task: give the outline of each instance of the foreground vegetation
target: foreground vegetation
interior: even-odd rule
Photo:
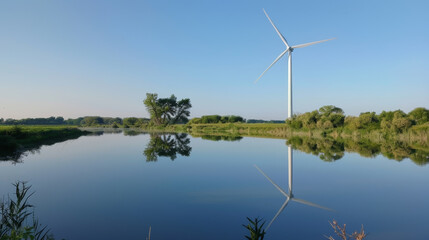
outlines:
[[[11,198],[9,195],[0,202],[0,240],[55,240],[54,236],[46,226],[41,225],[35,215],[34,207],[29,201],[34,192],[30,192],[32,186],[28,186],[26,182],[17,182],[12,185],[15,187],[15,193]],[[263,240],[266,233],[264,226],[265,222],[258,218],[254,220],[247,218],[248,224],[244,226],[248,232],[249,236],[245,236],[246,239],[253,240]],[[359,240],[365,239],[366,235],[363,229],[359,232],[355,232],[351,234],[347,234],[346,229],[345,223],[342,228],[334,219],[330,224],[336,235],[345,240],[349,238]],[[149,227],[149,233],[147,239],[151,239],[151,227]],[[335,240],[331,235],[328,239]]]
[[[90,132],[82,131],[75,127],[55,126],[16,126],[0,126],[0,160],[11,160],[18,161],[20,158],[22,153],[29,150],[36,150],[43,145],[51,145],[55,143],[77,138]]]
[[[15,189],[15,193],[14,197],[8,197],[8,199],[0,202],[0,240],[19,240],[23,239],[40,240],[53,240],[54,238],[49,232],[46,227],[41,226],[34,215],[34,207],[29,203],[29,199],[34,193],[29,192],[31,187],[27,186],[25,182],[18,182],[14,184]]]

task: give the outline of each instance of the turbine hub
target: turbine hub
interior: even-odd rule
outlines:
[[[289,52],[293,52],[294,49],[291,47],[289,47]]]

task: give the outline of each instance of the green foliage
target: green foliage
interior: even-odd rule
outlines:
[[[332,123],[332,127],[336,128],[339,127],[343,126],[344,124],[345,116],[343,114],[339,114],[335,113],[336,114],[331,114],[328,118],[331,123]]]
[[[343,110],[340,108],[336,107],[332,105],[327,105],[325,106],[324,106],[320,108],[319,109],[319,113],[324,116],[327,117],[331,114],[334,113],[340,114],[344,114]]]
[[[193,118],[187,123],[190,124],[198,124],[202,123],[202,122],[201,118]]]
[[[37,149],[42,145],[48,145],[67,140],[77,138],[88,133],[89,132],[82,131],[74,127],[58,126],[0,126],[0,159],[17,161],[23,152],[27,150],[33,150]]]
[[[295,149],[318,156],[322,161],[332,162],[340,159],[344,156],[345,152],[356,152],[365,157],[375,157],[380,154],[381,154],[390,159],[401,161],[406,158],[410,158],[415,163],[419,165],[424,165],[429,163],[429,151],[424,148],[420,149],[406,143],[390,140],[384,141],[381,143],[377,143],[367,139],[351,139],[337,138],[335,139],[328,136],[321,138],[301,136],[302,137],[294,136],[287,140],[286,144],[291,146]]]
[[[242,136],[232,135],[201,135],[201,138],[206,140],[217,141],[222,141],[220,140],[227,141],[239,141],[243,138]]]
[[[408,114],[409,119],[415,121],[416,124],[423,124],[429,121],[429,110],[424,108],[417,108],[413,110]]]
[[[379,128],[379,121],[377,115],[374,113],[376,112],[368,112],[364,113],[361,113],[358,118],[353,118],[353,119],[349,124],[350,128],[353,129],[375,129]]]
[[[265,121],[267,120],[252,119],[248,119],[247,118],[246,123],[285,123],[285,121],[281,120],[271,120]]]
[[[2,117],[2,119],[0,119],[0,124],[9,125],[61,125],[66,124],[63,117],[50,117],[48,118],[27,118],[18,120],[14,119],[6,119],[6,121],[5,122]]]
[[[298,120],[290,120],[291,121],[289,122],[288,123],[289,119],[288,121],[287,119],[287,123],[291,124],[289,125],[294,129],[298,129],[302,128],[303,124],[302,121]]]
[[[265,221],[261,224],[262,219],[256,218],[253,220],[247,217],[248,222],[250,222],[246,225],[242,225],[249,231],[250,235],[251,236],[245,236],[246,239],[251,240],[263,240],[266,233],[264,228],[263,227],[265,223]],[[260,227],[259,225],[260,223]]]
[[[3,155],[9,156],[10,155],[18,149],[18,145],[15,138],[11,136],[5,135],[0,135],[0,153],[1,151],[0,158],[2,154]]]
[[[170,98],[158,98],[158,95],[154,93],[146,93],[146,99],[143,101],[146,108],[150,115],[151,122],[156,125],[163,125],[179,123],[186,123],[190,114],[190,109],[192,106],[189,99],[183,99],[177,102],[177,98],[173,95],[170,96]]]
[[[398,117],[400,118],[395,118],[392,122],[392,128],[397,132],[402,132],[406,130],[411,127],[412,123],[410,120],[404,117]]]
[[[102,117],[96,116],[87,116],[89,117],[84,117],[80,124],[87,127],[90,126],[97,126],[102,125],[104,124],[103,119]]]
[[[25,182],[18,182],[14,184],[15,188],[15,199],[10,198],[6,201],[3,201],[0,205],[0,240],[14,240],[29,239],[44,240],[53,239],[53,237],[48,235],[48,231],[46,227],[42,227],[34,217],[34,211],[33,206],[29,204],[28,200],[34,194],[29,192],[31,187],[27,186]],[[30,225],[26,225],[29,221],[31,216],[32,222]]]
[[[244,122],[244,119],[240,116],[236,116],[232,115],[228,117],[228,122],[231,123],[240,122]]]
[[[324,161],[331,162],[341,159],[344,155],[344,143],[333,139],[327,138],[320,139],[307,137],[300,137],[294,136],[287,140],[287,144],[292,146],[293,148],[298,149],[304,152],[312,154],[317,156]]]
[[[159,156],[164,157],[168,157],[172,160],[177,159],[177,153],[183,156],[189,156],[192,149],[189,145],[191,140],[186,136],[188,135],[183,133],[181,134],[165,134],[151,133],[150,136],[150,140],[146,148],[143,153],[146,157],[146,161],[150,162],[157,161]]]
[[[190,112],[189,110],[192,106],[190,102],[190,99],[186,98],[188,99],[183,99],[177,102],[177,107],[176,105],[174,116],[172,120],[170,122],[171,124],[182,123],[187,123],[188,121],[188,117],[190,116]]]
[[[132,126],[136,125],[139,120],[139,119],[134,117],[130,117],[128,118],[124,118],[123,120],[123,124],[130,126]]]
[[[230,115],[230,116],[210,115],[206,115],[199,118],[195,118],[191,119],[190,123],[193,124],[200,124],[198,123],[207,124],[226,123],[230,123],[245,122],[244,118],[243,118],[240,116]]]
[[[416,124],[421,125],[427,123],[429,118],[429,110],[422,108],[416,108],[407,115],[402,110],[390,111],[384,111],[378,115],[374,112],[369,112],[361,113],[359,117],[349,116],[345,117],[342,109],[331,105],[321,107],[317,112],[317,110],[294,116],[294,117],[286,121],[287,125],[293,129],[326,129],[343,128],[349,130],[362,130],[367,131],[380,129],[387,132],[398,133],[402,133],[406,131]]]
[[[221,116],[219,115],[205,115],[207,116],[202,116],[201,119],[201,123],[205,124],[210,123],[219,123],[221,119]]]

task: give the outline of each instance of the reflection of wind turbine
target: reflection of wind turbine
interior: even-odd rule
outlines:
[[[266,16],[283,42],[286,46],[286,50],[281,53],[274,61],[259,77],[255,82],[257,82],[275,63],[287,53],[288,53],[288,118],[292,118],[292,53],[295,48],[301,48],[309,46],[315,44],[335,39],[335,38],[318,41],[292,46],[289,45],[285,38],[279,31],[270,18],[263,8],[263,10]]]
[[[288,148],[289,152],[288,157],[288,172],[289,190],[289,194],[287,193],[270,178],[258,167],[255,164],[255,166],[259,172],[260,171],[274,186],[275,187],[287,198],[276,214],[270,222],[267,227],[266,230],[268,230],[271,225],[284,209],[288,204],[290,200],[307,205],[331,211],[333,210],[317,204],[301,199],[295,198],[295,197],[292,192],[292,149],[290,145]]]

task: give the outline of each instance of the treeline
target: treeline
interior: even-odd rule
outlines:
[[[253,119],[249,119],[245,122],[248,123],[285,123],[285,121],[283,120],[270,120],[266,121],[268,120]]]
[[[425,108],[417,108],[411,111],[407,114],[401,110],[391,111],[384,111],[378,115],[374,112],[368,112],[362,113],[358,116],[345,116],[342,109],[331,105],[328,106],[324,106],[317,110],[298,115],[293,116],[293,118],[286,120],[286,124],[293,129],[325,129],[342,128],[350,130],[375,130],[379,129],[392,132],[401,133],[407,130],[414,125],[425,125],[429,120],[429,110]]]
[[[219,123],[228,123],[245,122],[245,119],[240,116],[236,116],[232,115],[228,116],[212,115],[206,115],[199,118],[194,118],[189,121],[189,124],[196,124]]]
[[[30,118],[22,119],[18,120],[10,118],[6,119],[0,118],[0,125],[65,125],[69,124],[69,120],[65,121],[63,117],[50,117],[48,118]]]
[[[111,117],[89,116],[85,117],[81,117],[74,119],[71,118],[66,120],[62,117],[37,118],[13,119],[6,119],[0,118],[0,125],[68,125],[88,127],[97,127],[101,126],[120,127],[139,127],[151,121],[147,118],[135,118],[137,117],[121,118],[117,117],[115,118]]]

